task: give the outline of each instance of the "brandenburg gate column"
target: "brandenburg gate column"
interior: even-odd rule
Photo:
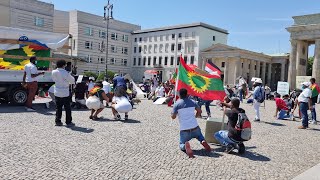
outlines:
[[[225,62],[224,73],[224,85],[227,85],[228,83],[228,75],[229,71],[228,73],[229,65],[229,63],[228,58],[224,58],[223,61]]]
[[[260,63],[261,65],[260,61],[257,61],[256,64],[256,77],[261,78],[260,75],[261,71],[260,73]]]
[[[255,61],[254,60],[250,60],[250,64],[249,77],[251,79],[248,79],[248,82],[251,82],[252,77],[256,76],[255,75]]]
[[[267,83],[269,87],[271,86],[271,82],[272,68],[272,63],[268,63],[268,72],[267,79]]]
[[[265,80],[266,75],[265,77],[266,71],[266,62],[262,62],[262,74],[261,72],[262,77],[261,77],[264,84],[266,84],[266,78]]]
[[[285,79],[285,62],[282,62],[281,65],[281,76],[280,81],[283,81],[284,83]]]
[[[316,39],[315,42],[315,53],[312,72],[312,77],[316,79],[316,81],[318,81],[319,83],[320,77],[320,70],[319,72],[320,68],[320,39]]]
[[[291,89],[296,87],[296,65],[297,49],[297,41],[295,40],[291,40],[291,50],[289,64],[288,81],[290,85],[290,87]],[[316,67],[314,62],[313,67]]]

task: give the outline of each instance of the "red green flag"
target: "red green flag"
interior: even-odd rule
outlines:
[[[223,100],[226,95],[224,90],[223,83],[219,76],[217,75],[213,75],[206,73],[207,74],[201,73],[200,75],[197,71],[192,70],[185,62],[181,55],[180,58],[180,64],[178,74],[178,81],[177,90],[184,88],[188,90],[188,94],[199,97],[204,100],[218,100],[223,101]]]

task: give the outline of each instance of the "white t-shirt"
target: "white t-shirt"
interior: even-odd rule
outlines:
[[[103,81],[103,89],[106,94],[110,92],[111,92],[111,88],[110,83],[106,82],[108,81]]]
[[[32,82],[37,81],[37,77],[33,78],[32,79],[31,74],[38,74],[38,71],[36,66],[30,62],[31,63],[26,64],[24,67],[24,72],[26,72],[26,82]]]
[[[75,80],[66,70],[61,68],[58,68],[52,71],[52,78],[55,83],[54,94],[55,96],[60,97],[67,97],[70,95],[69,86],[71,84],[75,84]]]
[[[127,98],[123,96],[122,97],[118,97],[114,96],[112,102],[113,102],[117,103],[115,105],[115,110],[120,113],[126,113],[132,110],[132,106]]]
[[[55,84],[51,86],[48,91],[50,93],[54,93],[55,85]]]
[[[163,86],[159,86],[158,88],[157,86],[156,93],[157,97],[164,97],[165,93],[165,90]]]
[[[301,94],[300,94],[298,98],[298,102],[304,102],[308,103],[309,99],[310,97],[311,99],[312,93],[312,92],[310,88],[307,88],[303,90]]]

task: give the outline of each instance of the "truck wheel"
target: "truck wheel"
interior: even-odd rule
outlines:
[[[25,104],[25,103],[27,100],[28,95],[25,89],[21,88],[17,88],[15,89],[10,93],[10,97],[9,98],[11,103],[21,105]]]

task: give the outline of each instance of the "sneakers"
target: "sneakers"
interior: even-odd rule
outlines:
[[[123,119],[128,120],[128,115],[125,115],[125,118]]]
[[[46,104],[45,102],[45,106],[48,110],[50,107],[50,105],[48,101]]]
[[[245,147],[243,143],[239,143],[241,144],[238,144],[238,154],[244,154],[245,152]]]
[[[229,154],[230,153],[236,148],[232,145],[228,145],[225,150],[225,153]]]
[[[32,108],[26,107],[25,106],[26,111],[31,112],[35,112],[36,110],[35,109],[31,107]]]
[[[260,119],[254,119],[254,122],[260,122]]]
[[[75,126],[75,124],[71,122],[72,123],[68,123],[67,126],[67,127],[71,127]]]
[[[57,122],[56,121],[55,126],[63,126],[63,123],[61,122]]]
[[[186,142],[185,145],[186,153],[189,157],[190,158],[194,158],[193,151],[192,150],[189,142]]]
[[[118,114],[113,118],[116,120],[121,120],[121,116]]]
[[[312,120],[311,124],[316,125],[317,125],[317,121],[316,120]]]
[[[201,143],[207,152],[211,152],[213,150],[211,148],[206,141],[202,141]]]
[[[307,127],[303,126],[299,126],[298,129],[307,129]]]

